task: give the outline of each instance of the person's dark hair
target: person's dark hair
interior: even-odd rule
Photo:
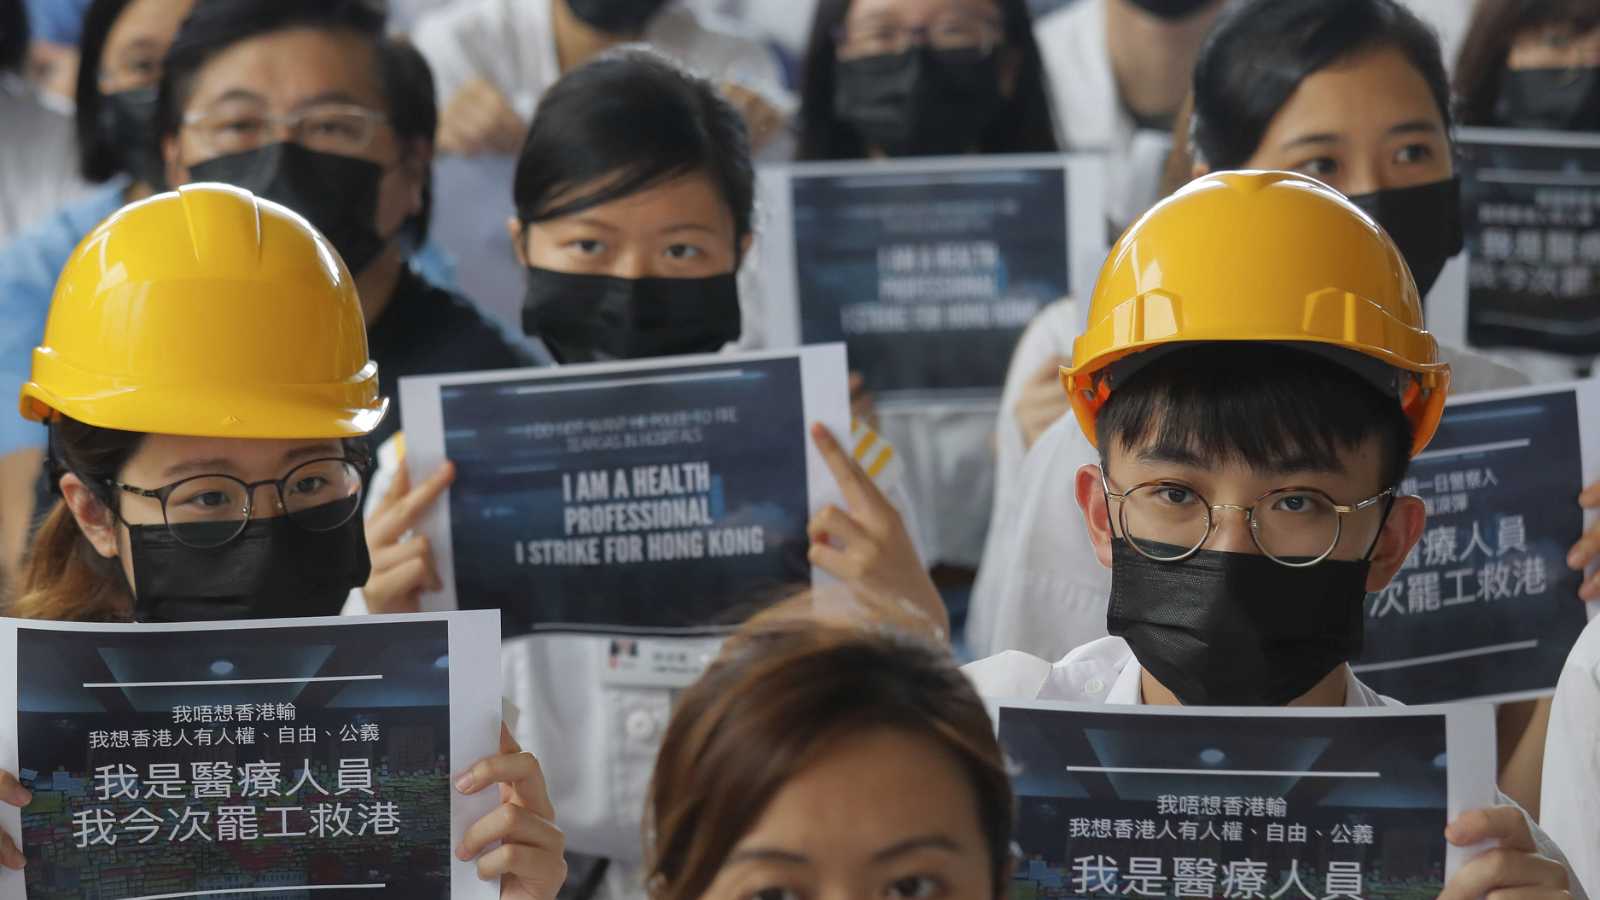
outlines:
[[[843,741],[873,730],[891,729],[938,745],[963,770],[972,788],[980,826],[991,858],[993,898],[1003,897],[1008,878],[1014,802],[1010,783],[985,705],[944,647],[897,632],[790,619],[752,623],[730,640],[721,657],[678,701],[657,758],[646,815],[646,883],[652,900],[699,900],[734,848],[788,782]]]
[[[64,500],[57,500],[37,531],[23,565],[18,594],[8,614],[20,618],[72,621],[118,621],[131,617],[132,595],[118,560],[102,557],[83,533]],[[112,509],[117,500],[105,486],[105,480],[115,478],[143,442],[145,434],[96,427],[62,416],[50,424],[50,459],[47,467],[52,483],[68,472],[76,474],[101,503]]]
[[[438,127],[438,110],[432,70],[423,55],[408,39],[391,35],[379,44],[378,50],[383,88],[389,108],[390,125],[401,142],[426,141],[431,149]],[[423,183],[421,209],[404,224],[413,246],[419,246],[427,240],[431,219],[432,197],[431,163]]]
[[[1001,46],[1020,54],[1021,62],[1015,91],[979,142],[978,151],[985,154],[1026,153],[1051,153],[1059,151],[1051,109],[1048,78],[1034,34],[1032,17],[1025,0],[996,0],[1003,17],[1004,36]],[[865,158],[868,149],[853,128],[841,121],[834,111],[837,36],[847,17],[852,0],[818,0],[801,74],[801,127],[797,157],[803,160],[837,160]]]
[[[206,0],[196,3],[178,31],[164,62],[157,111],[158,132],[165,137],[178,133],[194,80],[200,70],[217,55],[241,41],[301,26],[325,31],[346,30],[367,37],[374,49],[374,64],[380,67],[387,7],[383,0]],[[378,72],[378,82],[388,90],[383,71]],[[392,116],[400,112],[394,108],[384,111]]]
[[[0,0],[0,73],[16,73],[22,70],[26,57],[31,34],[23,0]]]
[[[1096,419],[1096,435],[1103,462],[1112,447],[1154,449],[1173,458],[1193,457],[1205,466],[1230,460],[1264,472],[1306,468],[1340,468],[1339,453],[1355,448],[1372,436],[1380,438],[1380,488],[1398,484],[1408,468],[1413,431],[1398,398],[1387,395],[1351,368],[1305,350],[1283,345],[1224,342],[1177,348],[1135,372],[1113,390]]]
[[[1501,90],[1501,79],[1512,45],[1518,36],[1529,29],[1554,24],[1568,24],[1581,33],[1600,25],[1600,5],[1591,0],[1479,0],[1470,26],[1459,53],[1455,73],[1455,83],[1459,117],[1462,124],[1470,126],[1492,126],[1498,123],[1495,108]]]
[[[1448,130],[1451,121],[1449,85],[1436,32],[1396,0],[1248,0],[1226,10],[1199,51],[1193,77],[1194,106],[1190,138],[1199,161],[1215,170],[1240,168],[1255,152],[1272,120],[1305,78],[1334,64],[1374,50],[1391,48],[1402,52],[1426,81]]]
[[[117,20],[132,0],[92,0],[85,14],[80,46],[79,65],[75,91],[75,132],[81,172],[86,180],[97,183],[103,182],[124,171],[124,152],[100,126],[103,104],[100,86],[102,58],[108,37]]]
[[[744,120],[709,81],[691,74],[659,54],[646,50],[631,49],[609,52],[564,76],[543,95],[517,160],[512,196],[519,219],[525,224],[561,218],[619,199],[687,174],[703,173],[715,183],[734,218],[736,242],[751,233],[754,202],[754,174]],[[603,185],[576,197],[571,193],[598,182]]]

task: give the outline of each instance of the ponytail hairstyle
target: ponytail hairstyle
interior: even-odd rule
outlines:
[[[57,499],[38,531],[22,568],[19,592],[8,614],[19,618],[93,622],[124,621],[131,617],[132,594],[119,559],[101,556],[83,532],[64,499]],[[116,502],[105,485],[107,480],[114,479],[145,438],[143,434],[91,426],[60,415],[50,425],[50,456],[48,467],[53,492],[58,493],[59,478],[69,473],[78,476],[100,504],[114,510]]]

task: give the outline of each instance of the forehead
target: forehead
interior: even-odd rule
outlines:
[[[242,40],[217,54],[199,70],[191,88],[190,107],[203,107],[237,91],[258,96],[274,109],[293,109],[300,104],[332,94],[342,94],[352,101],[381,110],[385,107],[382,87],[378,79],[375,51],[369,40],[351,31],[291,28]]]
[[[731,236],[734,228],[732,211],[713,179],[703,172],[695,172],[674,178],[588,209],[567,218],[603,219],[614,225],[633,227],[647,231],[663,227],[691,224],[726,232]],[[604,190],[612,181],[606,178],[578,186],[555,197],[547,208],[555,208]],[[562,219],[542,224],[555,225],[566,220]]]
[[[1328,66],[1306,77],[1272,119],[1260,147],[1262,153],[1306,134],[1329,133],[1357,140],[1365,138],[1378,140],[1397,124],[1420,120],[1436,123],[1442,132],[1443,118],[1426,80],[1405,54],[1398,49],[1386,47],[1365,52]]]
[[[136,41],[153,40],[165,44],[171,41],[192,5],[192,0],[133,0],[115,20],[106,38],[105,52],[114,52],[126,45]]]
[[[846,19],[857,20],[869,18],[890,18],[898,20],[922,20],[939,14],[953,11],[995,17],[1001,15],[998,0],[853,0],[849,7]]]
[[[969,853],[988,854],[981,835],[975,792],[958,763],[929,738],[885,729],[844,739],[788,782],[776,795],[740,845],[782,848],[804,854],[819,864],[864,865],[877,850],[933,828],[949,835]]]
[[[224,474],[243,474],[252,477],[275,477],[284,473],[278,470],[285,459],[294,456],[302,456],[314,449],[332,456],[342,456],[342,445],[335,439],[319,440],[212,438],[151,434],[142,442],[137,452],[129,459],[126,469],[130,478],[138,474],[157,474],[173,466],[196,460],[226,461],[214,470]]]

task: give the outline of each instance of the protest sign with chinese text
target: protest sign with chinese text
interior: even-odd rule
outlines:
[[[842,440],[850,433],[847,378],[841,345],[772,353],[735,354],[402,379],[401,396],[407,424],[408,465],[413,473],[432,471],[447,458],[456,468],[455,481],[422,528],[432,542],[445,590],[424,599],[429,608],[498,608],[509,636],[538,630],[671,631],[733,625],[762,600],[775,600],[786,586],[811,583],[806,526],[811,515],[827,503],[840,502],[837,487],[808,435],[809,424],[820,421]]]
[[[492,612],[176,624],[79,624],[0,619],[0,761],[0,769],[15,773],[34,796],[26,809],[0,805],[0,825],[20,835],[26,870],[0,873],[0,896],[44,900],[92,896],[108,900],[237,893],[332,891],[359,897],[487,900],[499,894],[453,853],[469,825],[494,808],[493,791],[469,798],[452,789],[452,774],[497,751],[501,720],[498,619]]]
[[[1291,900],[1362,900],[1379,897],[1435,897],[1460,860],[1460,851],[1448,848],[1442,832],[1451,816],[1494,803],[1493,710],[1488,705],[1373,709],[1216,709],[1029,703],[998,707],[998,727],[1018,801],[1017,843],[1022,853],[1012,881],[1012,899],[1117,897],[1287,898]]]
[[[1578,410],[1600,408],[1600,381],[1452,397],[1431,445],[1413,461],[1399,492],[1422,497],[1429,516],[1421,539],[1387,587],[1366,599],[1365,651],[1352,665],[1363,680],[1378,691],[1407,703],[1433,703],[1475,698],[1505,700],[1552,692],[1565,660],[1588,618],[1577,594],[1583,575],[1567,568],[1566,553],[1583,533],[1585,514],[1576,500],[1584,485],[1600,479],[1600,422],[1583,420]]]
[[[1517,347],[1584,356],[1600,353],[1600,138],[1592,134],[1557,133],[1474,128],[1461,130],[1457,145],[1462,183],[1463,221],[1469,258],[1466,340],[1473,347]]]

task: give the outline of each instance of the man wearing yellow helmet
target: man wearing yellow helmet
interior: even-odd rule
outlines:
[[[1075,494],[1100,562],[1113,570],[1107,637],[1080,647],[1055,664],[1012,650],[967,666],[983,694],[1115,704],[1377,707],[1396,704],[1362,684],[1347,665],[1363,644],[1363,597],[1387,585],[1423,532],[1425,513],[1421,500],[1397,492],[1407,465],[1430,441],[1442,412],[1451,374],[1422,323],[1421,300],[1398,249],[1379,226],[1336,192],[1311,178],[1280,172],[1229,172],[1203,177],[1156,206],[1118,240],[1100,273],[1083,335],[1061,377],[1074,413],[1102,460],[1077,472]],[[1534,896],[1582,895],[1559,852],[1517,806],[1467,812],[1451,824],[1445,836],[1460,847],[1496,838],[1501,846],[1464,865],[1440,896],[1454,900],[1514,887]]]
[[[359,510],[366,464],[363,440],[386,414],[352,276],[329,242],[296,213],[232,187],[196,185],[134,203],[114,214],[83,240],[60,275],[45,333],[20,399],[22,415],[50,427],[53,479],[61,497],[35,539],[19,597],[8,612],[20,617],[102,621],[170,621],[336,614],[350,589],[365,582],[370,568]],[[463,860],[501,844],[478,861],[481,875],[503,879],[503,897],[552,899],[563,877],[562,846],[537,763],[504,736],[501,755],[478,762],[460,787],[471,794],[498,782],[507,786],[501,808],[466,831]],[[23,806],[30,798],[11,773],[0,772],[0,801]],[[23,861],[11,836],[0,834],[0,864],[18,869]]]

